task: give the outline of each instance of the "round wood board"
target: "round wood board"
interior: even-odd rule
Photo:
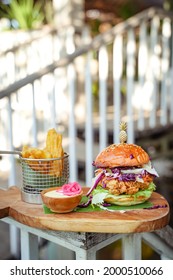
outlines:
[[[148,209],[128,210],[124,212],[120,211],[111,212],[107,211],[85,212],[74,212],[62,214],[44,214],[43,207],[42,205],[32,204],[27,203],[21,200],[21,193],[19,188],[15,187],[11,187],[6,190],[0,189],[0,218],[9,216],[19,222],[32,227],[43,229],[62,231],[85,232],[112,233],[124,233],[147,232],[162,228],[169,223],[170,208],[168,203],[163,196],[155,192],[151,195],[150,201],[155,205],[167,205],[167,207],[152,209]],[[85,194],[87,192],[88,188],[83,188]]]

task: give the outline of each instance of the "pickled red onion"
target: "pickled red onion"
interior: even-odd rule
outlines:
[[[79,183],[75,182],[72,182],[64,185],[59,189],[56,191],[63,193],[63,194],[68,196],[72,196],[76,195],[80,193],[82,188],[81,187]]]

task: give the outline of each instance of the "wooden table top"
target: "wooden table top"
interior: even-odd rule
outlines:
[[[42,205],[27,203],[21,200],[21,193],[19,188],[15,187],[11,187],[6,190],[0,189],[0,218],[11,217],[17,221],[26,225],[37,228],[61,231],[86,232],[109,233],[124,233],[147,232],[162,228],[169,223],[170,208],[168,203],[163,196],[155,192],[151,195],[150,201],[155,205],[167,205],[167,207],[162,207],[155,209],[148,209],[128,210],[124,212],[120,211],[108,212],[110,211],[82,212],[74,212],[62,214],[44,214]],[[85,188],[83,189],[86,191],[89,189]]]

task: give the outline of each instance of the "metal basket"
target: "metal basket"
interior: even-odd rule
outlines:
[[[22,200],[29,203],[41,204],[42,202],[40,192],[46,188],[58,186],[61,186],[69,181],[69,156],[66,152],[63,157],[50,159],[32,159],[24,158],[20,157],[20,161],[22,170],[22,183],[21,192]]]

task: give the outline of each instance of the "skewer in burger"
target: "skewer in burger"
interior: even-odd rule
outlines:
[[[126,130],[125,132],[126,125],[121,123],[120,127],[121,129],[120,134],[121,144],[113,144],[109,146],[99,153],[95,160],[93,164],[96,168],[95,174],[94,183],[87,195],[91,199],[91,204],[96,205],[103,205],[106,203],[125,206],[129,206],[143,203],[150,198],[151,194],[157,188],[153,182],[154,178],[158,176],[157,172],[152,166],[149,156],[140,146],[133,144],[129,144],[124,141],[127,139]]]

